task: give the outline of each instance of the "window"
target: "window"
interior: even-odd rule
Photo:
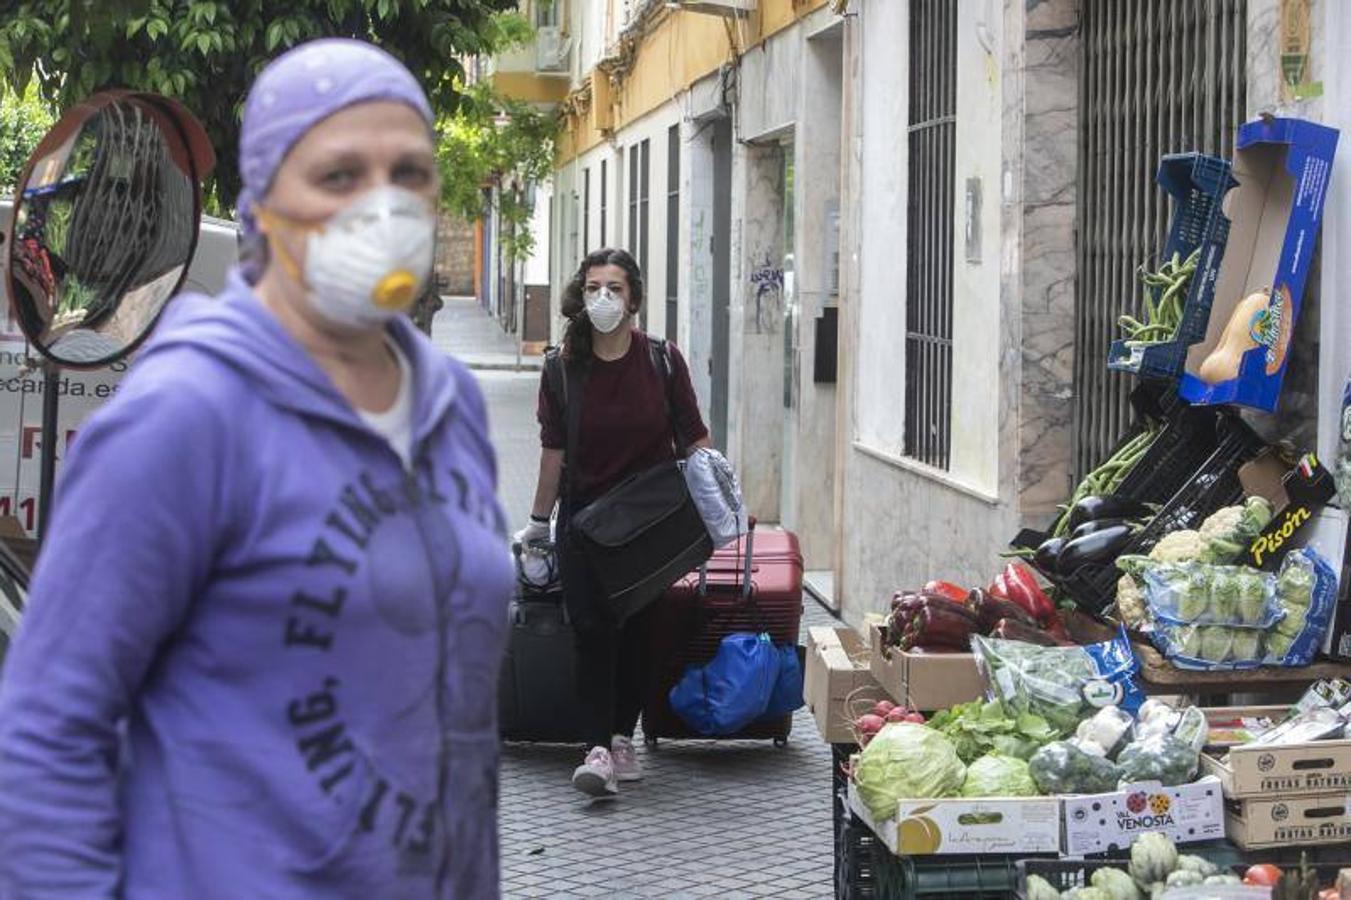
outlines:
[[[604,248],[608,246],[607,231],[607,204],[608,182],[608,161],[602,160],[600,166],[599,228],[599,247]]]
[[[680,124],[675,124],[668,129],[667,144],[666,251],[665,288],[665,337],[674,341],[677,336],[679,316],[678,279],[679,254],[678,249],[680,190]]]
[[[950,466],[951,440],[954,202],[957,5],[947,0],[912,0],[910,7],[909,125],[908,130],[909,164],[908,181],[904,455],[944,470]]]
[[[582,256],[589,254],[591,190],[591,172],[589,167],[583,173],[582,228]]]
[[[536,28],[555,27],[560,26],[560,6],[564,0],[535,0],[535,24]]]
[[[1208,3],[1121,4],[1107,0],[1086,0],[1081,6],[1077,255],[1074,388],[1074,463],[1079,476],[1106,459],[1131,422],[1128,394],[1134,379],[1106,376],[1105,363],[1121,314],[1142,317],[1136,267],[1154,259],[1165,243],[1171,210],[1168,197],[1154,182],[1159,160],[1164,154],[1194,150],[1226,158],[1232,157],[1234,132],[1245,116],[1247,4],[1244,0],[1212,0]]]
[[[629,160],[628,248],[637,261],[640,269],[646,276],[648,265],[650,141],[645,140],[629,149]],[[640,315],[640,327],[646,327],[648,304],[644,303]]]

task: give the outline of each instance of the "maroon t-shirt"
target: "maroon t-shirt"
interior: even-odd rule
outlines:
[[[593,358],[586,376],[578,434],[577,459],[567,461],[572,468],[578,507],[592,501],[631,475],[675,457],[674,440],[662,373],[654,366],[648,337],[635,329],[628,353],[613,362]],[[675,422],[686,443],[691,445],[709,434],[700,414],[686,362],[674,344],[667,343],[671,369],[672,404]],[[555,399],[546,374],[541,380],[537,416],[541,429],[541,445],[547,449],[566,449],[567,430],[564,412]]]

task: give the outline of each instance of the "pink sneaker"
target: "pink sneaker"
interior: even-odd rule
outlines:
[[[632,739],[623,735],[615,735],[612,740],[611,749],[612,764],[618,782],[632,782],[641,780],[643,776],[642,768],[636,754]]]
[[[572,784],[577,790],[594,798],[610,798],[617,795],[618,789],[614,763],[610,751],[598,745],[590,750],[583,764],[576,769],[572,777]]]

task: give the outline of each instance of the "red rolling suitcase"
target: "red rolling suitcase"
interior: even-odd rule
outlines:
[[[652,746],[660,738],[706,739],[692,730],[669,708],[668,694],[690,664],[704,664],[713,658],[723,637],[738,631],[767,631],[776,644],[798,645],[803,605],[803,562],[797,538],[791,531],[755,529],[752,524],[751,533],[734,544],[715,552],[704,570],[693,572],[674,584],[655,605],[650,633],[652,642],[652,681],[641,718],[645,741]],[[754,723],[742,732],[717,739],[772,739],[779,745],[785,744],[792,727],[792,715]]]

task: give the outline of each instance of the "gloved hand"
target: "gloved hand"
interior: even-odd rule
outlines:
[[[546,521],[541,521],[532,515],[528,524],[513,535],[513,541],[522,545],[538,542],[547,542],[551,535],[550,523]]]

